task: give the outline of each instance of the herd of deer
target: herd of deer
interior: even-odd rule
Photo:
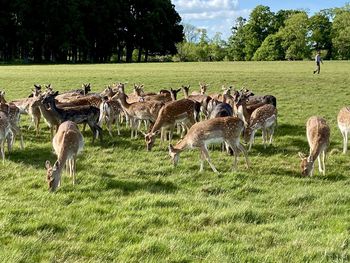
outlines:
[[[100,93],[91,93],[90,84],[83,84],[83,88],[59,94],[49,84],[44,92],[40,85],[35,85],[31,95],[27,98],[15,100],[8,103],[5,99],[5,92],[0,90],[0,144],[3,163],[5,159],[4,146],[6,140],[10,153],[16,136],[20,136],[21,148],[23,148],[23,138],[20,127],[20,114],[26,114],[30,115],[38,135],[41,115],[51,130],[51,136],[57,159],[53,166],[47,160],[46,165],[49,188],[54,191],[59,185],[62,171],[65,165],[75,184],[76,156],[83,148],[84,143],[82,135],[78,128],[77,124],[88,124],[93,134],[92,143],[97,137],[102,141],[102,126],[105,121],[110,136],[113,136],[112,127],[115,123],[120,136],[120,125],[124,120],[131,129],[131,138],[137,137],[143,123],[148,131],[144,134],[147,151],[151,151],[158,133],[162,142],[168,138],[171,143],[175,127],[182,138],[176,145],[169,145],[169,154],[175,167],[178,163],[180,153],[187,148],[200,148],[200,172],[206,160],[213,171],[218,172],[210,159],[207,146],[212,143],[223,142],[225,147],[234,157],[233,170],[237,165],[237,156],[239,152],[243,153],[247,167],[249,167],[247,152],[240,142],[241,134],[251,149],[256,131],[261,129],[264,147],[267,143],[271,144],[277,120],[276,98],[271,95],[257,96],[247,89],[243,89],[239,91],[224,87],[219,94],[206,94],[208,85],[200,83],[200,91],[189,94],[190,86],[183,86],[179,89],[161,90],[157,93],[145,93],[143,85],[134,85],[133,93],[125,94],[125,84],[119,83],[108,87]],[[307,123],[307,137],[310,148],[310,153],[308,157],[300,153],[302,175],[312,175],[314,161],[318,159],[320,172],[325,173],[325,154],[329,142],[330,130],[325,120],[319,117],[311,117]],[[344,107],[338,114],[338,124],[344,139],[343,153],[347,151],[347,135],[350,129],[350,108]],[[182,90],[185,98],[177,100],[177,95]]]

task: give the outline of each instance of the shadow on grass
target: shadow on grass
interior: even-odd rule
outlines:
[[[174,183],[162,180],[152,180],[148,179],[143,181],[129,180],[115,179],[115,175],[107,173],[102,173],[103,182],[106,190],[120,190],[126,195],[138,191],[146,191],[152,193],[173,193],[177,191],[178,187]]]
[[[48,160],[52,161],[56,160],[56,158],[53,152],[53,150],[47,147],[39,147],[35,149],[31,147],[25,147],[23,150],[19,149],[14,149],[8,156],[9,161],[17,163],[25,163],[23,164],[32,166],[37,169],[45,169],[45,161]]]
[[[299,125],[283,123],[284,124],[278,124],[278,125],[275,131],[276,132],[276,136],[282,137],[287,136],[306,136],[306,129],[305,125]]]

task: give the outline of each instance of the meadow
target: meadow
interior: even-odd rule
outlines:
[[[209,93],[220,91],[222,85],[233,85],[237,88],[247,87],[257,94],[271,94],[277,96],[278,125],[272,146],[264,150],[259,133],[249,154],[252,168],[246,169],[241,155],[236,173],[231,171],[233,158],[217,149],[210,152],[214,164],[220,173],[215,175],[206,163],[204,173],[199,173],[199,153],[196,149],[182,153],[178,167],[172,168],[166,145],[160,146],[158,138],[152,152],[146,152],[143,136],[131,141],[129,129],[123,126],[121,136],[110,137],[104,126],[104,142],[92,144],[92,136],[89,128],[84,132],[85,148],[77,163],[77,184],[73,186],[69,177],[64,174],[61,187],[54,193],[48,192],[45,178],[46,172],[44,166],[46,160],[55,161],[48,128],[42,120],[40,136],[35,136],[34,130],[28,130],[29,120],[25,115],[22,120],[25,144],[24,150],[20,150],[18,139],[4,166],[0,163],[0,258],[2,262],[231,262],[350,262],[350,156],[342,154],[342,138],[337,126],[336,116],[341,107],[349,105],[350,62],[325,61],[320,75],[313,75],[314,62],[300,62],[250,62],[71,65],[0,66],[0,90],[5,90],[7,100],[28,96],[34,83],[51,83],[55,89],[63,91],[78,88],[84,83],[90,82],[94,91],[98,92],[114,82],[128,82],[127,91],[131,91],[133,83],[143,83],[147,92],[190,84],[192,91],[197,90],[199,81],[210,83]],[[316,166],[314,177],[300,176],[298,151],[309,153],[304,124],[311,115],[325,116],[331,128],[331,141],[326,162],[326,176],[320,175]]]

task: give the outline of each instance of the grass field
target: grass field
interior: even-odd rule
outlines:
[[[34,83],[51,83],[57,91],[79,88],[82,83],[91,82],[93,91],[101,91],[107,85],[117,81],[128,81],[127,91],[131,90],[132,83],[144,83],[147,92],[188,84],[197,89],[199,81],[210,83],[209,93],[219,91],[222,84],[233,84],[239,88],[243,86],[250,88],[257,94],[272,94],[276,96],[279,118],[273,146],[264,149],[259,134],[249,155],[252,167],[247,171],[241,156],[237,172],[231,172],[232,157],[218,151],[211,151],[212,161],[221,173],[214,175],[206,164],[204,173],[199,173],[199,154],[197,150],[184,152],[175,170],[171,165],[166,146],[160,147],[158,139],[153,152],[146,152],[143,138],[131,141],[129,129],[124,128],[121,135],[110,138],[106,131],[104,144],[91,144],[92,136],[88,128],[84,134],[86,145],[83,153],[78,159],[77,185],[72,186],[70,178],[64,175],[61,188],[54,194],[46,190],[44,160],[55,161],[47,125],[41,122],[41,133],[37,138],[33,130],[28,131],[29,120],[25,117],[22,122],[25,137],[25,148],[22,152],[17,141],[13,152],[0,168],[0,260],[4,262],[173,262],[350,262],[350,156],[341,154],[342,138],[336,123],[336,116],[342,106],[349,105],[350,91],[350,62],[325,62],[320,75],[313,75],[314,62],[232,62],[228,63],[181,63],[112,65],[0,66],[0,90],[5,90],[8,100],[27,96]],[[326,118],[331,127],[331,143],[326,164],[326,175],[321,177],[316,166],[314,178],[304,178],[299,175],[298,151],[309,152],[304,129],[306,121],[311,115],[318,115]]]

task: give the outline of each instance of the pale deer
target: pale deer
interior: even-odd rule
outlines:
[[[147,151],[151,150],[154,144],[157,134],[163,130],[168,129],[170,130],[170,142],[172,138],[173,131],[177,123],[183,123],[186,127],[188,129],[195,123],[197,111],[196,104],[193,100],[183,99],[167,103],[160,111],[157,118],[155,123],[152,128],[145,136],[146,147]]]
[[[5,142],[8,138],[10,131],[10,122],[7,116],[4,112],[0,111],[0,147],[3,164],[4,164],[5,160],[5,156],[4,149]],[[9,147],[10,149],[10,146]]]
[[[73,186],[76,182],[76,158],[79,153],[83,150],[84,142],[83,137],[76,124],[70,121],[66,121],[61,124],[57,132],[52,141],[54,150],[57,156],[57,160],[52,167],[50,161],[46,161],[45,166],[47,170],[47,180],[50,191],[55,191],[58,186],[60,186],[61,179],[61,175],[65,165],[69,170],[69,174],[72,179]]]
[[[337,118],[338,127],[340,130],[343,137],[343,153],[345,154],[347,151],[348,138],[348,134],[350,130],[350,107],[343,107],[339,112]]]
[[[301,162],[300,166],[301,168],[301,172],[303,176],[312,176],[314,167],[314,162],[318,159],[318,165],[320,173],[325,174],[325,157],[327,149],[329,145],[330,139],[330,129],[324,118],[313,116],[308,119],[306,126],[306,133],[308,142],[310,149],[309,156],[305,156],[303,153],[299,152],[299,157],[301,158]],[[322,155],[322,161],[321,158],[321,153]]]
[[[263,140],[264,148],[266,148],[266,144],[269,136],[269,144],[271,144],[275,128],[277,124],[277,109],[273,105],[269,104],[265,104],[254,111],[250,117],[249,126],[245,128],[244,134],[244,138],[247,143],[249,143],[249,150],[251,150],[252,145],[254,141],[255,134],[258,129],[262,129],[262,136]]]
[[[205,95],[208,87],[209,86],[208,84],[199,82],[200,91],[198,92],[195,91],[190,94],[192,95]]]
[[[106,121],[107,127],[108,130],[111,137],[113,137],[112,132],[112,123],[116,123],[118,135],[120,135],[120,130],[119,119],[120,115],[123,111],[123,110],[119,102],[114,100],[108,99],[108,97],[104,97],[102,102],[100,106],[100,115],[98,124],[101,128],[103,126],[103,122]]]
[[[244,128],[244,123],[238,117],[222,117],[203,121],[195,124],[191,127],[185,137],[174,146],[170,145],[169,148],[169,154],[171,157],[173,165],[176,166],[179,161],[179,156],[181,152],[188,148],[200,148],[200,172],[203,172],[204,161],[207,161],[213,171],[217,174],[217,170],[211,161],[208,153],[207,146],[212,143],[219,143],[224,142],[233,149],[234,157],[233,169],[235,170],[237,166],[237,155],[240,150],[244,155],[247,168],[249,168],[249,162],[246,150],[240,142],[240,136]]]
[[[11,151],[16,136],[19,135],[20,137],[20,145],[22,150],[24,147],[22,132],[21,133],[20,125],[19,120],[20,122],[20,112],[18,108],[13,104],[4,103],[0,102],[0,111],[1,111],[6,114],[10,123],[10,129],[12,134],[9,136],[8,140],[12,137],[9,144],[9,149],[7,150]]]

